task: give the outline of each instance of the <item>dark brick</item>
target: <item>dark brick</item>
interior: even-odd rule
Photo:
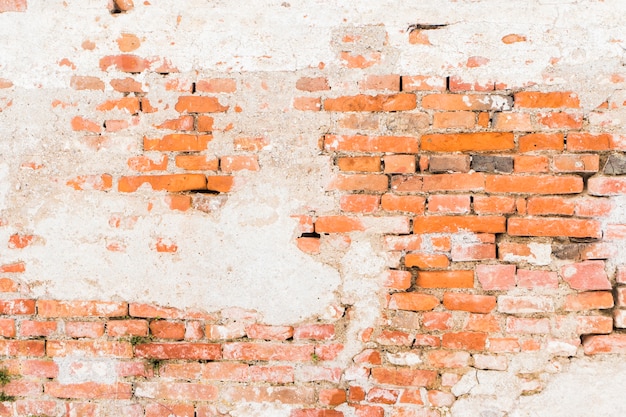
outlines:
[[[494,172],[511,173],[513,170],[513,158],[506,156],[477,155],[472,155],[471,162],[471,169],[477,172]]]
[[[622,175],[626,174],[626,155],[622,154],[611,154],[608,159],[603,169],[603,173],[609,175]]]
[[[563,244],[561,245],[553,245],[552,250],[554,257],[561,260],[581,260],[581,250],[580,245],[576,244]]]

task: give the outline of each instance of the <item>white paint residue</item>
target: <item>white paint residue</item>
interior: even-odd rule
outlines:
[[[59,373],[57,378],[59,383],[64,384],[75,384],[88,382],[92,382],[106,384],[114,384],[117,380],[117,375],[116,366],[119,361],[112,359],[95,359],[76,356],[68,356],[64,357],[55,357],[54,362],[58,365]]]

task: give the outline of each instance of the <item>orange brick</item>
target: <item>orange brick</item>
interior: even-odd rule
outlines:
[[[112,185],[112,176],[108,174],[104,174],[100,175],[87,175],[79,176],[68,181],[67,181],[66,185],[70,186],[76,190],[92,190],[105,191],[111,189]]]
[[[515,199],[511,197],[499,197],[475,196],[473,201],[474,211],[478,214],[503,214],[514,213],[516,208],[515,203]]]
[[[549,171],[549,158],[545,156],[516,155],[514,158],[514,172],[519,173],[540,173]]]
[[[371,172],[380,172],[381,168],[381,161],[380,157],[367,157],[341,157],[337,159],[337,165],[341,171]]]
[[[71,121],[72,130],[77,131],[83,131],[87,132],[98,133],[102,131],[102,126],[90,120],[84,118],[80,116],[75,116]]]
[[[207,189],[207,180],[205,176],[200,174],[171,174],[169,175],[139,176],[127,176],[121,177],[118,183],[118,190],[121,192],[132,192],[136,191],[144,184],[149,184],[154,191],[164,191],[175,192]]]
[[[220,167],[221,171],[229,173],[236,171],[246,170],[253,171],[258,171],[260,168],[258,161],[258,157],[255,155],[237,155],[233,156],[225,156],[220,159]]]
[[[420,196],[399,196],[387,193],[382,196],[381,203],[382,209],[388,211],[397,211],[408,212],[416,214],[424,214],[425,198]]]
[[[490,259],[495,259],[496,255],[496,249],[495,244],[486,243],[484,244],[454,244],[452,247],[451,257],[453,262],[472,261]]]
[[[111,385],[92,382],[77,383],[71,384],[61,384],[55,381],[49,381],[44,384],[44,392],[48,395],[58,398],[98,399],[106,399],[127,400],[132,397],[132,384],[119,382]]]
[[[201,92],[216,93],[232,93],[236,91],[236,82],[234,79],[224,78],[215,78],[211,79],[207,79],[196,81],[196,90]]]
[[[564,135],[561,133],[556,133],[552,134],[531,134],[519,137],[519,152],[523,153],[528,152],[547,150],[562,151],[564,147]]]
[[[522,288],[550,288],[554,289],[558,288],[558,283],[559,281],[556,272],[533,270],[517,270],[517,285]]]
[[[185,335],[185,327],[184,323],[180,322],[174,322],[166,320],[155,320],[150,323],[150,333],[156,338],[162,339],[183,340]]]
[[[329,190],[361,191],[384,191],[388,189],[388,178],[386,175],[364,174],[340,175],[342,174],[336,176],[328,186]]]
[[[347,401],[346,391],[342,389],[323,389],[319,391],[318,397],[320,404],[331,406],[336,406],[343,403]]]
[[[409,271],[391,270],[387,270],[383,275],[383,285],[388,288],[399,289],[408,289],[411,285],[411,274]]]
[[[584,353],[587,355],[591,355],[605,353],[609,353],[622,354],[626,353],[626,335],[622,334],[614,334],[610,335],[596,335],[588,336],[583,339],[583,343]]]
[[[197,131],[202,132],[210,132],[213,130],[213,126],[214,120],[212,117],[204,115],[198,115],[197,118]]]
[[[514,99],[515,107],[530,108],[560,108],[564,107],[571,108],[578,108],[580,105],[579,100],[577,95],[571,92],[551,92],[547,93],[527,91],[528,92],[519,92],[514,95]]]
[[[236,150],[249,151],[257,151],[262,149],[269,145],[269,140],[263,137],[240,137],[234,139],[233,143]]]
[[[526,36],[515,34],[508,34],[501,38],[502,42],[506,44],[510,44],[520,42],[524,42],[527,40]]]
[[[231,191],[235,183],[234,177],[230,176],[211,176],[207,176],[206,181],[207,184],[206,187],[209,191],[214,191],[224,193]]]
[[[379,206],[380,201],[380,197],[376,195],[355,194],[353,195],[346,195],[342,196],[340,202],[340,206],[342,211],[352,212],[371,213],[377,210]]]
[[[173,403],[160,404],[157,402],[149,403],[145,406],[145,417],[195,417],[194,404],[178,403]],[[210,417],[214,415],[213,413],[201,416],[200,413],[203,406],[198,405],[198,417]]]
[[[315,231],[318,233],[343,233],[355,231],[363,231],[365,228],[361,221],[357,218],[342,216],[320,216],[315,223]]]
[[[392,309],[414,311],[426,311],[434,309],[440,303],[437,297],[430,295],[413,292],[409,293],[401,293],[393,293],[390,299],[388,308]]]
[[[100,322],[65,322],[65,332],[69,337],[76,338],[96,338],[101,337],[104,333],[104,323]]]
[[[130,73],[139,73],[147,69],[150,64],[148,60],[139,57],[135,55],[127,54],[120,54],[122,55],[106,56],[100,59],[100,69],[103,71],[107,71],[112,66],[116,68],[117,70]]]
[[[569,133],[567,136],[567,151],[603,151],[612,149],[613,137],[611,134],[601,134],[577,133]]]
[[[206,155],[177,155],[175,162],[177,167],[188,170],[204,170],[217,171],[219,166],[219,160],[215,158],[212,158]]]
[[[387,136],[372,137],[359,135],[352,136],[324,135],[324,149],[327,151],[367,152],[394,153],[417,153],[419,148],[417,138],[411,137]]]
[[[412,267],[416,267],[420,269],[440,269],[447,268],[450,262],[447,255],[443,254],[421,253],[417,253],[413,252],[405,255],[405,266],[408,268]]]
[[[414,155],[388,155],[383,157],[384,165],[384,173],[414,173],[416,165]]]
[[[32,243],[36,236],[32,235],[14,234],[9,237],[8,248],[13,249],[22,249],[28,246]]]
[[[476,123],[476,113],[467,111],[456,111],[454,112],[438,112],[433,115],[433,120],[432,127],[436,129],[458,128],[463,129],[471,129],[475,127]]]
[[[436,152],[457,152],[480,151],[486,151],[509,150],[515,147],[513,133],[485,132],[483,133],[468,133],[446,134],[431,134],[422,136],[422,150]]]
[[[106,325],[106,330],[108,335],[112,337],[131,336],[148,336],[148,323],[144,320],[137,320],[129,319],[127,320],[116,320],[108,321]]]
[[[57,331],[58,322],[52,321],[35,321],[25,320],[20,323],[20,336],[25,337],[35,337],[42,336],[47,337],[51,335]]]
[[[145,93],[143,90],[142,83],[137,81],[130,77],[123,79],[114,79],[110,81],[110,85],[112,86],[114,90],[125,93]]]
[[[136,114],[139,112],[140,108],[139,98],[135,97],[126,97],[116,100],[108,100],[95,108],[99,111],[110,111],[114,109],[122,110],[126,110],[129,114]]]
[[[229,106],[222,106],[217,98],[213,97],[197,96],[180,96],[174,109],[180,113],[188,112],[186,113],[205,113],[224,112],[228,110]]]
[[[510,110],[511,106],[510,101],[510,97],[506,96],[478,94],[433,94],[422,97],[422,107],[426,109],[433,109],[451,111],[462,111],[479,110],[483,111],[502,110]]]
[[[283,361],[306,362],[311,360],[313,352],[313,345],[295,344],[263,343],[232,342],[223,345],[223,358],[230,360],[251,360],[266,361],[270,360],[277,361]]]
[[[214,137],[210,135],[178,134],[169,134],[160,139],[151,139],[144,136],[144,150],[148,151],[152,150],[157,151],[202,151],[207,149],[207,145]]]
[[[515,236],[552,236],[557,237],[562,236],[583,238],[587,237],[596,238],[600,238],[602,234],[600,222],[593,220],[567,219],[559,218],[510,218],[508,221],[508,234]]]
[[[563,307],[565,311],[581,311],[599,309],[609,309],[614,307],[613,295],[609,292],[603,291],[595,291],[593,292],[586,292],[575,294],[569,294],[566,298]]]
[[[481,173],[452,173],[450,174],[444,174],[426,175],[422,177],[423,185],[422,190],[427,192],[436,191],[478,191],[483,189],[485,184],[485,175]]]
[[[342,51],[340,55],[343,65],[348,68],[359,68],[364,69],[380,63],[381,57],[381,53],[376,51],[370,52],[366,54],[368,55],[353,54],[347,51]]]
[[[476,314],[469,314],[468,318],[464,325],[463,329],[469,331],[473,331],[489,333],[498,333],[501,331],[501,327],[499,321],[494,315],[479,313]]]
[[[295,328],[294,329],[293,339],[296,340],[308,339],[313,340],[330,340],[334,338],[335,334],[335,326],[331,324],[309,324],[307,325],[301,325]]]
[[[148,343],[135,346],[135,356],[142,358],[167,359],[209,360],[216,360],[221,359],[221,348],[219,344],[203,343]]]
[[[7,338],[12,338],[16,336],[16,331],[15,320],[13,319],[0,319],[0,336]]]
[[[515,193],[538,194],[573,194],[582,192],[583,188],[583,182],[581,177],[577,176],[552,176],[546,175],[524,176],[498,175],[488,175],[486,179],[485,191],[492,193]]]
[[[366,95],[347,96],[335,98],[329,98],[324,100],[324,109],[327,111],[368,111],[370,112],[411,110],[416,108],[416,95],[408,93],[400,93],[389,95],[378,95],[374,96]]]
[[[132,346],[129,342],[98,340],[48,340],[45,348],[46,356],[53,357],[63,357],[77,355],[119,358],[130,358],[134,355]]]
[[[189,115],[185,115],[180,117],[176,119],[171,119],[167,120],[156,127],[156,128],[161,129],[175,130],[184,131],[190,131],[194,130],[194,117]]]
[[[576,205],[574,200],[557,197],[534,197],[528,199],[527,206],[527,213],[530,215],[565,215],[569,216],[573,215]]]
[[[576,334],[600,334],[604,333],[607,334],[613,332],[613,320],[611,317],[599,316],[579,316],[575,318],[577,323]]]
[[[99,78],[90,76],[72,76],[70,83],[71,88],[78,90],[99,90],[104,91],[105,85],[103,81]]]
[[[425,216],[414,218],[414,233],[453,233],[465,231],[477,233],[503,233],[506,229],[506,218],[499,216]]]
[[[514,287],[516,282],[515,279],[516,265],[477,265],[476,270],[476,276],[482,287],[485,291],[494,290],[508,290]]]
[[[416,286],[424,288],[474,288],[474,273],[470,270],[450,270],[448,271],[417,271]]]
[[[425,360],[429,366],[437,368],[460,368],[468,366],[471,355],[467,352],[440,350],[430,350],[425,355]]]

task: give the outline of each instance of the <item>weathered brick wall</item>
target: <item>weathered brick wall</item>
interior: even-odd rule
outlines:
[[[624,415],[626,403],[614,388],[626,381],[626,284],[624,198],[626,191],[626,84],[619,16],[624,4],[583,6],[571,1],[533,2],[492,11],[502,22],[485,27],[483,8],[503,3],[487,1],[406,6],[363,2],[361,10],[342,3],[324,11],[299,3],[220,4],[91,0],[84,3],[0,0],[0,179],[0,365],[12,379],[1,386],[0,416],[148,416],[432,417],[566,415]],[[565,12],[573,21],[551,23]],[[571,408],[549,401],[565,397]],[[582,30],[579,22],[604,23]],[[577,383],[574,391],[558,375]],[[584,33],[583,46],[572,34]],[[529,22],[507,27],[521,17]],[[583,391],[592,393],[580,406]]]

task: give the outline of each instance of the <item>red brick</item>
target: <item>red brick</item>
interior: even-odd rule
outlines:
[[[613,329],[613,320],[611,317],[599,316],[579,316],[575,318],[577,323],[576,334],[605,334],[612,333]]]
[[[43,416],[47,415],[51,416],[54,415],[58,415],[57,402],[48,400],[17,400],[15,403],[15,408],[18,416]]]
[[[574,214],[575,206],[575,201],[572,199],[567,199],[559,197],[532,197],[528,199],[527,206],[527,214],[532,215],[565,215],[570,216]]]
[[[493,127],[494,129],[504,131],[532,131],[533,129],[532,123],[530,118],[530,114],[526,113],[502,112],[494,113]]]
[[[127,162],[130,169],[135,171],[142,172],[146,172],[158,170],[167,170],[168,158],[166,155],[160,155],[160,160],[156,161],[143,155],[129,158]]]
[[[128,306],[126,302],[86,301],[68,301],[46,300],[37,300],[37,314],[41,317],[119,317],[128,315]]]
[[[223,359],[236,360],[282,361],[310,361],[314,351],[312,345],[290,344],[266,343],[252,343],[239,342],[223,344]]]
[[[613,204],[610,200],[602,198],[580,198],[576,200],[575,216],[584,217],[597,217],[606,216],[610,214],[613,208]]]
[[[506,218],[499,216],[424,216],[414,218],[414,233],[455,233],[459,232],[490,233],[503,233],[506,229]]]
[[[296,83],[296,87],[298,90],[312,92],[329,90],[330,87],[326,78],[322,77],[301,77]]]
[[[160,399],[180,401],[212,401],[217,399],[218,393],[218,387],[207,384],[179,382],[150,382],[138,381],[135,386],[134,395],[139,398],[144,397],[155,399]]]
[[[418,75],[414,76],[401,76],[402,88],[403,91],[446,91],[446,79],[442,77],[432,76],[423,76]]]
[[[427,175],[422,177],[423,183],[422,190],[426,192],[433,191],[476,191],[484,189],[485,179],[484,173],[451,173],[449,174],[445,174]],[[396,183],[392,180],[392,189]]]
[[[414,311],[426,311],[434,309],[435,307],[439,305],[439,299],[433,295],[423,294],[415,292],[401,293],[392,293],[389,303],[389,308],[392,309]]]
[[[482,82],[475,82],[469,81],[457,76],[453,76],[449,78],[449,90],[453,92],[472,91],[479,91],[484,92],[493,91],[495,87],[495,83],[490,81]]]
[[[324,109],[327,111],[370,111],[368,112],[413,110],[416,106],[416,95],[408,93],[400,93],[389,95],[378,95],[374,96],[366,95],[347,96],[335,98],[329,98],[324,100]]]
[[[565,311],[581,311],[597,309],[608,309],[614,307],[613,295],[609,292],[598,291],[596,292],[587,292],[576,294],[570,294],[566,296],[563,307]]]
[[[450,263],[448,256],[444,254],[422,253],[417,253],[413,252],[405,255],[405,265],[407,268],[416,267],[420,269],[430,269],[447,268]]]
[[[581,177],[575,176],[561,176],[557,177],[544,175],[545,176],[521,176],[499,175],[489,175],[486,179],[486,191],[496,193],[517,193],[540,194],[567,194],[580,193],[583,189],[583,182]]]
[[[588,180],[588,190],[589,194],[599,196],[610,196],[626,194],[626,178],[618,177],[593,177]]]
[[[551,298],[536,296],[512,296],[502,295],[498,297],[498,311],[502,313],[511,314],[551,313],[555,310],[553,302]]]
[[[550,92],[546,93],[530,91],[526,91],[524,92],[519,92],[514,95],[514,99],[515,107],[530,108],[560,108],[564,107],[571,108],[578,108],[580,105],[579,100],[577,95],[571,92]]]
[[[561,133],[556,133],[552,134],[531,134],[519,137],[519,152],[523,153],[528,152],[547,150],[562,151],[564,147],[564,135]]]
[[[298,386],[293,387],[289,386],[284,387],[268,386],[232,386],[222,390],[222,396],[227,402],[232,403],[252,402],[255,403],[272,403],[277,402],[285,404],[312,404],[315,400],[315,391],[313,388]]]
[[[417,138],[400,136],[364,136],[360,135],[354,136],[324,135],[324,149],[329,152],[334,151],[359,152],[398,153],[417,153],[419,148]]]
[[[202,151],[207,149],[207,145],[214,137],[210,135],[180,134],[176,133],[176,134],[165,135],[160,139],[151,139],[144,136],[144,150],[149,151]]]
[[[295,328],[293,336],[294,340],[310,339],[313,340],[330,340],[334,338],[335,334],[335,326],[331,324],[311,324],[307,325],[302,325]]]
[[[194,406],[193,404],[177,403],[170,403],[160,404],[156,402],[152,403],[147,403],[145,410],[145,417],[196,417]],[[208,414],[203,417],[213,417],[215,414]]]
[[[114,100],[109,100],[96,107],[96,110],[101,111],[110,111],[115,109],[120,110],[124,110],[130,114],[137,114],[140,110],[140,105],[138,97],[125,97],[120,99]]]
[[[216,93],[232,93],[236,91],[236,80],[227,78],[215,78],[211,79],[198,80],[196,83],[196,90],[201,92]]]
[[[20,323],[20,336],[25,337],[37,337],[42,336],[47,337],[51,335],[57,331],[57,322],[53,321],[35,321],[25,320]]]
[[[588,336],[583,339],[583,346],[585,354],[590,355],[608,353],[622,354],[626,353],[626,334],[613,334],[611,335],[594,335]]]
[[[380,172],[381,168],[381,157],[342,157],[337,159],[337,165],[341,171],[368,172]]]
[[[343,412],[327,409],[298,409],[291,411],[290,417],[344,417]]]
[[[518,338],[491,338],[488,340],[489,346],[489,351],[497,353],[512,353],[520,351],[520,346]]]
[[[133,350],[130,342],[120,341],[94,340],[48,340],[46,344],[46,355],[52,357],[64,357],[79,354],[102,357],[129,358],[133,356]]]
[[[517,269],[517,285],[522,288],[528,288],[532,289],[537,288],[547,288],[554,289],[558,288],[558,277],[556,272],[535,270],[527,270]]]
[[[216,318],[204,312],[188,310],[182,310],[171,307],[162,307],[149,304],[137,303],[129,303],[129,315],[133,317],[166,319],[183,319],[187,320],[192,319],[196,319],[212,321]]]
[[[476,268],[476,276],[483,289],[488,291],[493,290],[508,290],[515,287],[515,277],[516,265],[478,265]]]
[[[387,155],[383,157],[384,165],[384,173],[414,173],[416,164],[415,163],[415,155]]]
[[[582,115],[563,112],[558,112],[554,113],[542,113],[537,116],[537,122],[542,125],[549,128],[558,129],[581,129],[583,124],[583,119]]]
[[[0,335],[1,337],[10,338],[14,338],[16,334],[16,330],[15,321],[14,319],[0,319]]]
[[[368,75],[364,81],[359,82],[359,88],[362,90],[387,90],[400,91],[400,75]],[[404,91],[408,91],[405,88]]]
[[[294,97],[293,102],[293,106],[296,110],[305,111],[321,111],[321,99],[314,97]]]
[[[72,130],[77,131],[83,131],[87,132],[98,133],[102,131],[102,126],[92,121],[79,116],[75,116],[71,121]]]
[[[527,318],[507,317],[506,322],[506,331],[509,333],[536,334],[550,334],[550,323],[549,319],[543,318],[544,319]]]
[[[452,271],[418,271],[416,281],[416,286],[424,288],[474,288],[474,273],[470,270],[454,270]]]
[[[443,299],[444,307],[449,310],[456,310],[467,311],[475,313],[489,313],[496,307],[496,298],[492,296],[477,295],[458,293],[445,293]]]
[[[376,195],[356,194],[351,195],[345,195],[341,197],[340,203],[340,207],[342,211],[362,213],[371,213],[377,210],[379,206],[380,201],[380,197]]]
[[[606,273],[604,263],[603,261],[584,261],[584,262],[562,266],[560,272],[561,275],[565,281],[569,284],[571,288],[584,291],[589,290],[610,290],[611,286]]]
[[[396,390],[387,389],[376,387],[374,387],[369,390],[367,394],[366,401],[372,403],[391,404],[395,404],[398,399],[400,391]]]
[[[44,393],[53,397],[62,398],[95,399],[106,399],[127,400],[132,397],[132,384],[119,382],[112,385],[92,382],[88,382],[71,384],[64,384],[54,381],[45,382],[44,389]]]
[[[431,195],[428,199],[428,211],[431,213],[447,213],[462,214],[470,212],[471,200],[470,195]]]
[[[347,51],[342,51],[340,54],[343,66],[349,68],[359,68],[364,69],[380,63],[381,59],[381,53],[377,51],[368,52],[364,55],[359,54],[355,54]]]
[[[434,390],[430,390],[427,394],[428,395],[428,399],[431,405],[435,407],[451,407],[454,402],[456,398],[453,394],[447,392]]]
[[[222,106],[217,98],[213,97],[193,96],[180,96],[174,109],[180,113],[188,112],[186,113],[207,113],[224,112],[228,110],[229,106]]]
[[[148,343],[135,346],[135,356],[142,358],[165,359],[178,359],[201,360],[216,360],[221,359],[221,348],[219,344],[203,343]]]
[[[490,259],[495,259],[496,255],[496,248],[495,244],[470,244],[467,243],[463,244],[454,244],[452,247],[451,257],[453,262],[472,261]]]
[[[433,109],[451,111],[466,110],[482,110],[486,111],[499,110],[510,110],[509,97],[496,95],[472,94],[433,94],[422,97],[422,107],[426,109]]]
[[[569,133],[567,136],[567,150],[575,152],[578,151],[604,151],[612,149],[613,137],[611,134],[604,134],[574,133]]]
[[[381,354],[379,351],[372,349],[366,349],[354,357],[353,356],[353,361],[358,364],[363,364],[380,365],[382,362]]]
[[[121,192],[135,192],[144,184],[149,184],[153,191],[163,191],[176,192],[198,190],[203,190],[207,189],[207,180],[205,176],[201,174],[170,174],[168,175],[157,175],[127,176],[121,177],[118,183],[118,190]]]
[[[582,154],[580,155],[555,155],[553,159],[554,172],[597,172],[599,169],[599,155]]]
[[[473,200],[474,211],[478,214],[509,214],[515,212],[515,200],[513,197],[499,196],[475,196]]]
[[[299,382],[304,382],[325,381],[335,383],[339,383],[342,373],[342,368],[333,368],[318,366],[301,366],[296,369],[296,380]]]
[[[212,175],[206,177],[207,184],[206,188],[210,191],[214,191],[224,193],[231,191],[234,185],[235,185],[235,181],[234,177],[230,176],[210,176]]]
[[[422,136],[421,143],[421,150],[435,152],[457,152],[480,151],[486,151],[509,150],[515,147],[513,133],[485,132],[483,133],[468,133],[446,134],[432,134]]]
[[[114,90],[125,93],[145,93],[143,90],[142,83],[137,81],[130,77],[126,77],[125,79],[114,79],[110,81],[110,85],[112,86]]]
[[[387,270],[383,275],[383,285],[388,288],[403,290],[404,289],[408,289],[411,285],[411,274],[409,271],[391,270]]]
[[[373,380],[376,383],[387,385],[403,386],[410,386],[431,387],[435,385],[437,378],[437,371],[403,368],[395,368],[377,367],[372,369],[371,374]]]
[[[104,323],[100,322],[65,322],[65,332],[69,337],[76,338],[97,338],[101,337],[104,333]]]
[[[35,314],[35,300],[29,299],[14,299],[10,300],[0,300],[0,314],[5,315],[31,315]]]
[[[247,327],[246,328],[247,337],[253,339],[278,340],[285,340],[290,339],[293,335],[293,327],[289,326],[273,326],[257,324],[254,324]]]
[[[457,111],[453,112],[438,112],[433,115],[433,120],[432,127],[436,129],[458,128],[461,129],[473,129],[476,124],[476,113],[467,111]]]
[[[149,327],[151,335],[155,337],[155,338],[164,339],[183,340],[185,335],[185,324],[181,322],[174,322],[166,320],[156,320],[151,322]]]
[[[321,389],[318,395],[320,404],[330,406],[336,406],[346,402],[347,398],[346,395],[346,391],[342,389]]]
[[[251,382],[262,382],[279,384],[294,383],[294,368],[291,366],[250,366],[248,371]]]
[[[422,394],[421,390],[417,389],[405,389],[402,393],[399,400],[399,404],[410,404],[423,405],[424,403],[422,398]],[[383,417],[383,413],[379,416]]]
[[[247,364],[227,362],[208,362],[210,363],[201,364],[202,379],[216,381],[237,381],[241,382],[249,380],[249,367]],[[195,372],[189,376],[185,376],[186,372],[186,368],[191,364],[176,364],[179,366],[171,369],[170,376],[187,379],[199,379]]]
[[[492,315],[480,313],[478,314],[470,314],[467,319],[463,327],[463,330],[470,331],[490,333],[499,333],[501,329],[500,323],[497,317]]]
[[[469,365],[470,355],[469,353],[460,351],[434,350],[425,353],[425,361],[430,367],[441,368],[461,368]],[[446,336],[444,333],[444,339]]]
[[[457,333],[444,333],[442,337],[442,347],[451,349],[470,350],[484,350],[487,338],[487,334],[478,332],[461,332]]]
[[[106,71],[112,66],[119,71],[131,73],[139,73],[147,69],[150,64],[148,60],[139,57],[135,55],[127,54],[122,54],[113,56],[112,55],[106,56],[100,59],[100,68],[102,71]]]
[[[258,156],[254,155],[236,155],[234,156],[225,156],[220,159],[220,169],[224,172],[228,173],[245,170],[252,171],[257,171],[260,169],[258,161]]]
[[[601,226],[599,222],[594,220],[569,219],[559,218],[517,218],[509,218],[508,223],[508,233],[513,236],[551,236],[558,237],[601,238]]]
[[[112,179],[111,175],[107,174],[100,175],[85,175],[79,176],[67,181],[66,185],[71,187],[77,190],[92,190],[105,191],[111,189],[112,185]]]
[[[447,330],[451,328],[453,324],[452,314],[447,312],[426,312],[422,314],[422,323],[423,327],[429,330]]]

